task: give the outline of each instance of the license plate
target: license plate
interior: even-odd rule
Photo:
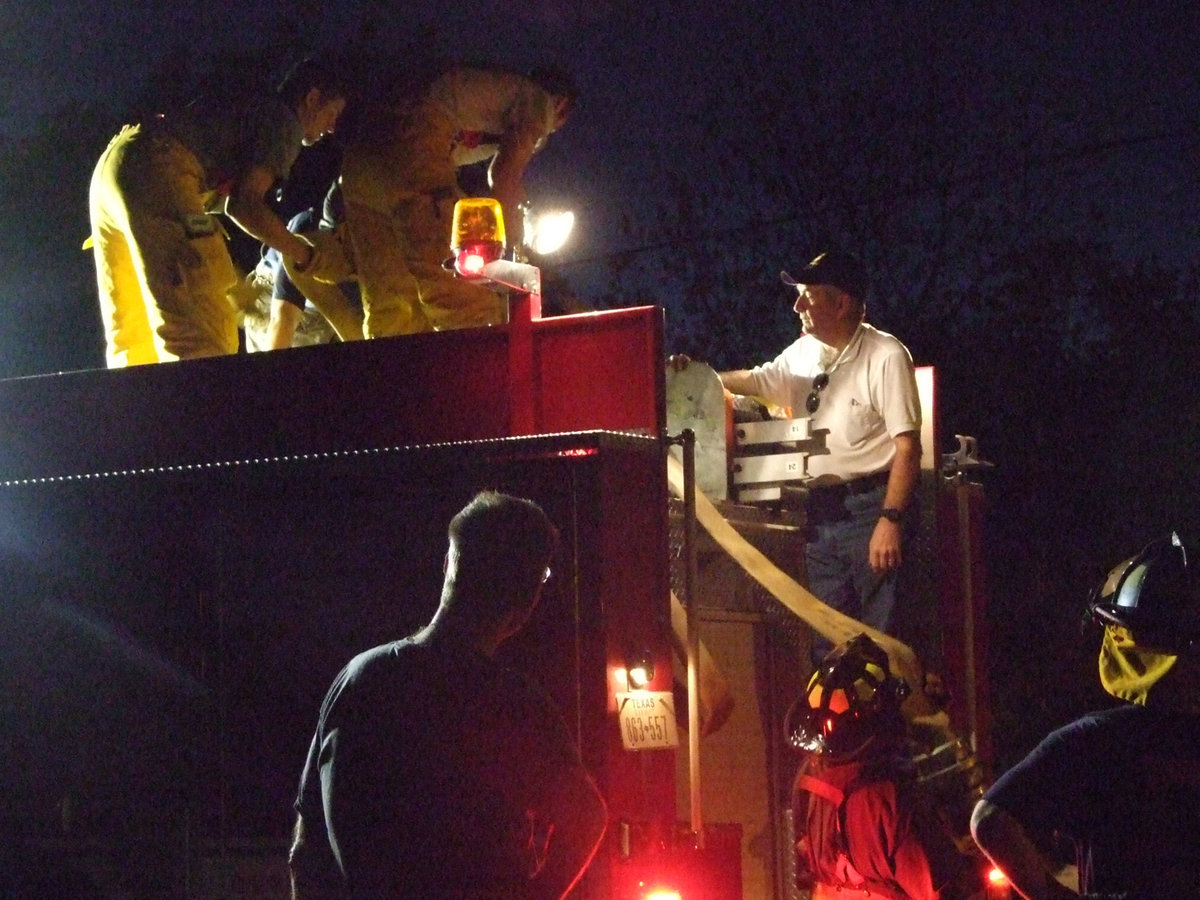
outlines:
[[[670,692],[630,692],[616,695],[623,746],[627,750],[668,749],[678,747],[678,737],[674,707],[674,695]]]

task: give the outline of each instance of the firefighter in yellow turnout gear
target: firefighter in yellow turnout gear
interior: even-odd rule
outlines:
[[[221,225],[211,213],[223,211],[243,230],[293,261],[311,262],[312,245],[289,232],[263,199],[277,180],[286,178],[302,146],[311,145],[333,130],[346,101],[333,70],[313,60],[306,60],[292,70],[273,96],[248,105],[201,101],[184,111],[123,128],[104,151],[93,173],[90,191],[90,212],[102,319],[106,335],[106,360],[109,368],[235,353],[238,348],[237,313],[229,292],[238,280]]]
[[[447,256],[454,203],[463,195],[457,180],[458,167],[490,159],[489,180],[493,196],[501,203],[510,237],[519,242],[522,228],[517,210],[524,199],[523,174],[535,151],[565,122],[576,95],[573,83],[559,71],[536,70],[528,77],[500,70],[454,66],[393,106],[378,112],[346,150],[342,171],[346,223],[326,261],[323,251],[307,274],[321,281],[343,279],[348,258],[361,286],[365,318],[364,331],[368,338],[499,324],[507,320],[504,299],[485,287],[457,279],[441,265]]]

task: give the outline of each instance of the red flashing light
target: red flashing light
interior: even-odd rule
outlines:
[[[999,867],[992,866],[987,873],[987,880],[990,885],[999,886],[1003,887],[1009,885],[1009,879]]]
[[[465,244],[458,250],[455,260],[455,267],[459,274],[467,278],[476,278],[481,277],[484,266],[501,258],[504,250],[503,244],[489,241],[481,241]]]
[[[501,206],[494,198],[462,198],[455,203],[450,246],[455,256],[455,269],[461,275],[468,278],[480,278],[484,266],[503,257],[506,239]]]
[[[465,252],[459,255],[458,264],[458,268],[461,273],[467,275],[477,275],[481,272],[485,262],[482,256]]]

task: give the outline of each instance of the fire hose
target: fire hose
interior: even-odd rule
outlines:
[[[947,713],[935,705],[925,690],[925,668],[913,649],[900,640],[872,628],[828,606],[784,572],[735,530],[702,491],[695,490],[694,477],[685,477],[685,467],[671,454],[667,454],[668,484],[673,495],[682,500],[715,543],[776,600],[836,646],[863,632],[886,651],[893,674],[905,680],[912,689],[901,710],[928,750],[914,757],[919,779],[937,798],[954,833],[960,852],[975,852],[967,824],[974,802],[982,795],[984,774],[973,750],[952,730]],[[698,758],[691,761],[694,780],[699,774]],[[695,831],[701,829],[698,810],[693,809]],[[698,641],[694,633],[688,636],[694,647]],[[688,597],[689,610],[694,607],[693,598]]]
[[[754,580],[786,608],[835,645],[864,632],[887,652],[893,673],[905,680],[912,690],[906,705],[906,714],[922,718],[941,714],[924,693],[924,667],[912,648],[900,640],[872,628],[828,606],[784,572],[734,529],[703,492],[694,491],[696,520],[714,541]],[[672,455],[667,455],[668,483],[674,497],[685,499],[683,467]]]

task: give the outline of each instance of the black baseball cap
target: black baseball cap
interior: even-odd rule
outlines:
[[[861,301],[865,301],[870,289],[870,279],[863,263],[855,255],[839,250],[831,249],[820,254],[799,271],[795,278],[786,271],[781,271],[780,276],[782,281],[790,286],[805,285],[830,285],[839,289]]]

